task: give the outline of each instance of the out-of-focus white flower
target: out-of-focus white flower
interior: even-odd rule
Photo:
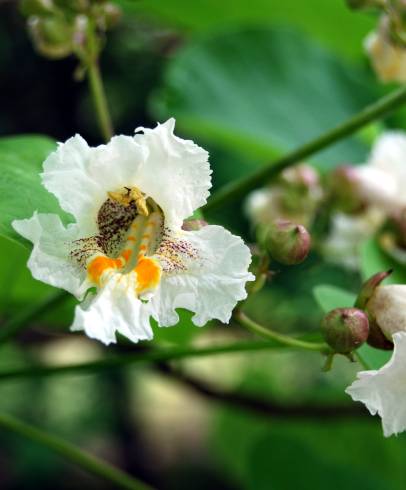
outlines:
[[[389,82],[393,81],[402,83],[406,82],[406,49],[393,43],[390,38],[389,27],[389,20],[386,16],[382,16],[378,30],[370,33],[365,40],[364,45],[372,63],[374,69],[380,80],[384,82]]]
[[[359,190],[362,196],[368,203],[384,209],[388,214],[397,211],[406,206],[406,133],[400,132],[388,132],[379,137],[373,148],[372,153],[366,165],[355,167],[354,169],[358,178],[358,184]]]
[[[286,219],[305,226],[309,226],[313,220],[315,211],[323,196],[319,175],[315,169],[309,165],[305,164],[299,164],[295,166],[287,168],[281,173],[277,182],[268,187],[256,190],[250,193],[245,202],[245,213],[250,220],[255,226],[260,225],[267,225],[277,219]]]
[[[406,430],[406,332],[401,331],[393,335],[394,351],[390,361],[378,370],[361,371],[357,375],[357,380],[352,383],[345,391],[355,400],[364,403],[372,415],[378,414],[381,417],[384,434],[386,437]],[[403,315],[406,316],[406,310],[403,310]]]
[[[152,338],[150,316],[161,326],[171,326],[178,322],[177,308],[185,308],[194,312],[193,322],[200,327],[213,318],[228,322],[235,304],[246,297],[245,282],[255,279],[248,271],[250,253],[243,241],[220,226],[205,226],[195,231],[182,230],[182,222],[206,202],[211,184],[208,153],[192,142],[178,138],[173,134],[174,119],[153,129],[138,128],[134,137],[116,136],[106,145],[91,149],[78,134],[63,144],[45,161],[42,181],[45,187],[57,197],[62,208],[74,217],[75,222],[65,227],[57,215],[36,213],[29,219],[13,221],[14,229],[34,244],[28,265],[35,278],[68,291],[84,301],[76,309],[72,330],[85,330],[86,334],[107,344],[116,341],[116,331],[134,341]]]
[[[350,215],[342,213],[333,214],[330,232],[323,244],[323,253],[330,262],[340,264],[350,269],[359,269],[360,263],[360,248],[365,240],[373,236],[384,220],[384,214],[375,208],[368,208],[365,212],[355,215]]]

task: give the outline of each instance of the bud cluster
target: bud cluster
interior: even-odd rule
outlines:
[[[86,57],[89,41],[89,34],[91,33],[93,45],[93,56],[101,49],[101,37],[106,31],[115,26],[121,15],[120,8],[106,0],[21,0],[21,11],[27,18],[27,26],[36,50],[43,56],[53,59],[59,59],[74,54],[80,58]],[[98,34],[94,40],[93,33]]]
[[[329,312],[322,321],[321,327],[326,341],[335,353],[350,354],[365,342],[376,348],[386,350],[393,350],[392,335],[399,331],[406,331],[406,286],[398,285],[381,286],[382,281],[390,275],[391,271],[376,274],[366,281],[362,287],[355,303],[355,307],[345,308],[337,308]]]

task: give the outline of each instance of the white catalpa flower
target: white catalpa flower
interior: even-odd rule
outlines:
[[[365,49],[371,61],[373,67],[381,82],[398,82],[402,83],[406,82],[406,50],[402,46],[398,46],[390,41],[390,35],[388,26],[389,22],[387,17],[383,15],[378,30],[370,33],[366,38],[364,44]]]
[[[150,316],[161,326],[172,326],[178,322],[177,307],[194,311],[193,322],[200,327],[212,318],[227,323],[235,304],[246,297],[245,282],[255,279],[248,271],[250,253],[243,241],[220,226],[205,226],[195,231],[182,230],[182,222],[206,202],[211,184],[208,153],[192,142],[178,138],[173,133],[175,123],[172,119],[154,129],[138,128],[134,137],[116,136],[106,145],[92,148],[78,135],[61,144],[45,161],[42,181],[47,190],[56,196],[62,209],[74,216],[75,222],[65,227],[57,215],[35,213],[31,218],[12,222],[15,230],[34,244],[28,265],[35,278],[68,291],[83,301],[76,309],[72,330],[85,330],[86,334],[107,344],[116,341],[116,331],[134,341],[152,338]]]
[[[377,286],[367,304],[367,308],[369,313],[374,319],[385,336],[390,340],[393,334],[403,331],[406,332],[406,285],[391,284],[391,285]]]
[[[406,134],[399,131],[397,132],[386,132],[378,139],[373,148],[372,153],[366,165],[355,167],[354,170],[358,179],[358,187],[362,197],[369,203],[383,209],[388,213],[393,212],[401,208],[406,206],[406,194],[404,190],[406,187]]]
[[[406,332],[398,332],[393,335],[394,350],[390,361],[378,370],[361,371],[357,375],[357,379],[346,391],[354,400],[364,403],[372,415],[378,414],[381,417],[384,434],[386,437],[406,430]]]
[[[363,212],[357,215],[352,215],[339,212],[333,215],[330,232],[323,244],[322,250],[325,256],[330,262],[340,264],[349,269],[358,270],[360,266],[360,251],[363,243],[372,236],[378,230],[384,219],[384,214],[375,208],[370,208]]]
[[[345,391],[356,401],[360,401],[364,403],[373,416],[377,413],[381,416],[385,436],[389,436],[406,430],[406,392],[405,388],[406,382],[406,285],[386,285],[377,287],[367,304],[368,313],[388,339],[394,343],[394,351],[392,357],[388,363],[378,370],[365,371],[358,373],[357,380]]]

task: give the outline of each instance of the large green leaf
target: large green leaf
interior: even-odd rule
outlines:
[[[296,26],[322,41],[340,53],[350,56],[359,56],[362,51],[362,40],[367,32],[376,25],[376,17],[353,11],[347,8],[344,0],[308,0],[304,1],[292,0],[252,0],[248,2],[244,0],[224,0],[220,2],[213,0],[192,1],[188,0],[173,0],[169,2],[165,0],[118,0],[127,12],[142,13],[188,32],[218,30],[230,25],[246,26],[251,25],[261,25],[273,23],[288,23]]]
[[[42,212],[61,212],[56,200],[41,184],[39,175],[42,167],[42,163],[49,153],[55,149],[55,142],[46,136],[16,136],[14,137],[0,138],[0,193],[1,197],[0,204],[0,235],[13,240],[23,243],[23,239],[12,229],[11,222],[15,219],[30,218],[35,210]]]
[[[324,313],[327,313],[333,309],[337,308],[346,307],[352,307],[357,296],[353,293],[331,285],[322,284],[317,286],[313,289],[313,293],[316,300],[319,305],[322,309]]]
[[[191,43],[179,51],[169,64],[164,79],[164,85],[153,101],[152,109],[160,119],[174,115],[183,129],[237,154],[242,152],[257,164],[304,143],[351,116],[373,99],[365,78],[352,66],[346,66],[320,47],[296,32],[263,28],[258,28],[204,37]],[[343,161],[355,161],[365,157],[366,145],[358,139],[350,138],[316,156],[318,162],[336,164]]]
[[[385,252],[380,246],[378,242],[374,237],[363,244],[361,250],[361,271],[364,279],[367,279],[376,273],[385,271],[392,270],[391,275],[385,280],[385,284],[401,284],[406,283],[406,266],[397,262],[387,254]]]

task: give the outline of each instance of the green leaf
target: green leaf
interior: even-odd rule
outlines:
[[[55,142],[46,136],[16,136],[12,137],[0,138],[0,163],[1,167],[0,188],[1,199],[0,204],[0,235],[12,240],[25,244],[24,239],[17,234],[10,225],[13,220],[31,217],[34,211],[62,214],[57,201],[54,196],[47,192],[40,182],[40,174],[43,162],[50,152],[55,150]]]
[[[378,369],[388,362],[392,355],[392,351],[387,351],[373,348],[367,344],[362,345],[358,351],[362,358],[371,369]]]
[[[355,67],[343,64],[322,48],[296,32],[263,28],[247,30],[228,32],[196,40],[177,52],[169,64],[164,77],[164,86],[153,100],[152,110],[161,120],[174,115],[182,129],[235,154],[242,152],[258,166],[278,154],[299,146],[354,114],[371,101],[373,97],[365,79]],[[319,154],[316,162],[334,164],[347,160],[352,161],[363,160],[368,148],[360,139],[350,138]]]
[[[363,13],[351,11],[346,5],[344,0],[308,0],[304,1],[292,0],[252,0],[248,2],[244,0],[224,0],[220,2],[213,0],[198,1],[182,0],[173,0],[169,2],[165,0],[118,0],[127,13],[143,14],[189,32],[207,32],[231,26],[267,25],[271,23],[284,24],[288,23],[303,30],[308,34],[318,39],[339,53],[353,57],[359,57],[363,52],[362,41],[367,32],[373,29],[377,21],[375,16],[370,16]],[[343,26],[345,26],[345,35],[343,35]]]
[[[406,283],[406,268],[404,265],[397,262],[386,254],[379,245],[378,241],[374,238],[367,241],[361,246],[361,270],[364,280],[379,272],[390,270],[393,270],[392,274],[385,280],[385,284],[399,284]]]
[[[314,297],[321,308],[326,313],[336,308],[345,307],[352,307],[354,303],[356,298],[355,294],[337,287],[330,285],[317,285],[313,290]]]

